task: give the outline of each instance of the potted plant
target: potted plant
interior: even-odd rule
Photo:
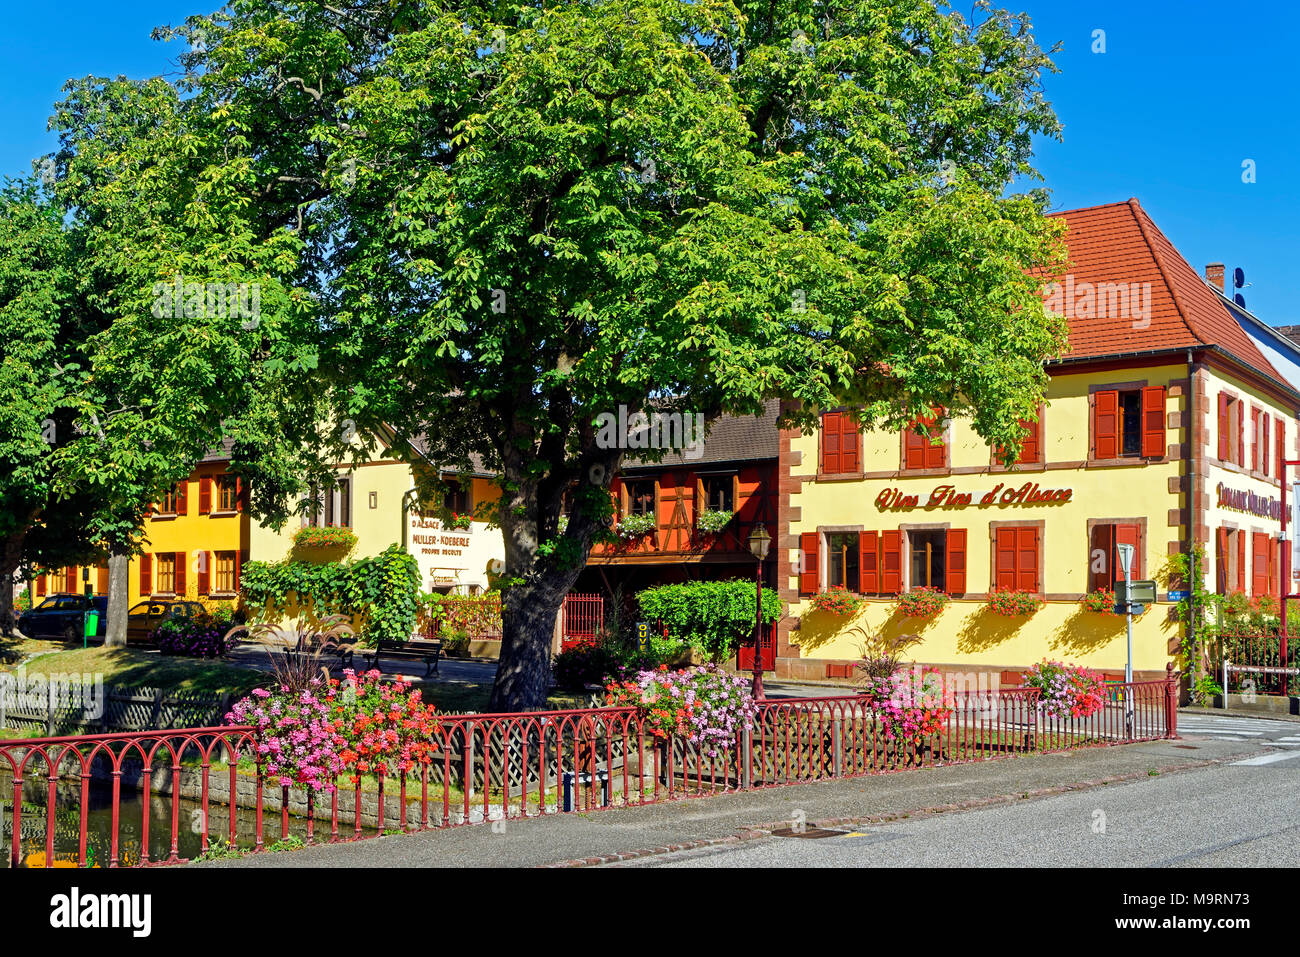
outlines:
[[[1102,709],[1106,698],[1105,679],[1100,673],[1082,667],[1055,661],[1043,660],[1032,667],[1022,678],[1022,687],[1039,689],[1038,707],[1046,716],[1064,719],[1089,717]]]
[[[850,617],[856,612],[861,603],[862,599],[846,590],[843,586],[836,586],[812,596],[810,603],[814,610],[837,616]]]
[[[696,527],[699,532],[706,534],[716,534],[722,531],[730,522],[734,516],[734,512],[730,510],[712,509],[706,509],[699,513],[696,520]]]
[[[462,530],[467,530],[471,528],[473,520],[473,514],[462,514],[452,513],[449,518],[444,524],[447,529]]]
[[[1103,588],[1089,593],[1081,601],[1081,607],[1086,611],[1091,613],[1114,616],[1115,596],[1113,590]]]
[[[927,619],[932,620],[940,615],[950,600],[950,596],[941,590],[926,586],[920,586],[898,596],[897,608],[904,617]]]
[[[638,539],[656,529],[656,520],[654,515],[650,513],[638,513],[624,516],[617,524],[616,531],[619,537],[629,541]]]
[[[1010,590],[994,591],[989,598],[987,606],[993,613],[1006,617],[1026,617],[1032,615],[1043,603],[1033,592]]]
[[[303,526],[294,535],[294,548],[304,551],[334,551],[349,552],[357,543],[357,537],[350,527],[326,525],[328,526]]]

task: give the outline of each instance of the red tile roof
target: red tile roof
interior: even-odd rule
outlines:
[[[1215,345],[1281,383],[1286,381],[1272,366],[1210,288],[1148,216],[1135,198],[1122,202],[1050,214],[1065,220],[1069,263],[1059,300],[1070,320],[1069,346],[1061,358],[1089,358],[1155,350]],[[1092,310],[1083,307],[1080,297],[1089,290],[1081,285],[1126,284],[1136,293],[1127,311],[1106,306],[1106,295],[1097,296]],[[1069,289],[1074,288],[1074,309],[1069,308]]]

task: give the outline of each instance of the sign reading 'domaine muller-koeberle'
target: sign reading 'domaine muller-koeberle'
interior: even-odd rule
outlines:
[[[1231,488],[1220,482],[1217,486],[1218,507],[1227,510],[1237,511],[1281,522],[1281,500],[1270,496],[1262,496],[1248,490]]]
[[[408,515],[408,550],[417,560],[423,587],[427,590],[463,589],[474,584],[485,589],[488,585],[488,566],[492,559],[504,558],[504,547],[500,532],[488,528],[485,523],[475,522],[466,529],[447,528],[435,517],[412,510]]]

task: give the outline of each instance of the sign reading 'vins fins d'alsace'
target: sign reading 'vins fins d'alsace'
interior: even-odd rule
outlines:
[[[877,496],[875,503],[879,510],[908,510],[916,508],[933,509],[959,509],[974,505],[979,507],[1000,506],[1024,506],[1062,504],[1071,500],[1073,488],[1043,489],[1037,483],[1027,482],[1017,488],[999,482],[992,490],[985,493],[958,491],[953,485],[940,485],[933,489],[927,499],[923,501],[919,495],[909,495],[896,488],[886,488]]]

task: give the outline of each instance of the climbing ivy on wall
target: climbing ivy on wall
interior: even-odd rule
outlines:
[[[244,566],[241,578],[241,591],[246,603],[253,608],[284,609],[295,599],[300,606],[310,602],[315,615],[337,614],[354,615],[360,618],[360,638],[366,644],[374,646],[380,639],[402,641],[410,639],[415,627],[420,579],[416,560],[396,543],[374,557],[347,561],[318,563],[286,560],[278,562],[250,562]]]

